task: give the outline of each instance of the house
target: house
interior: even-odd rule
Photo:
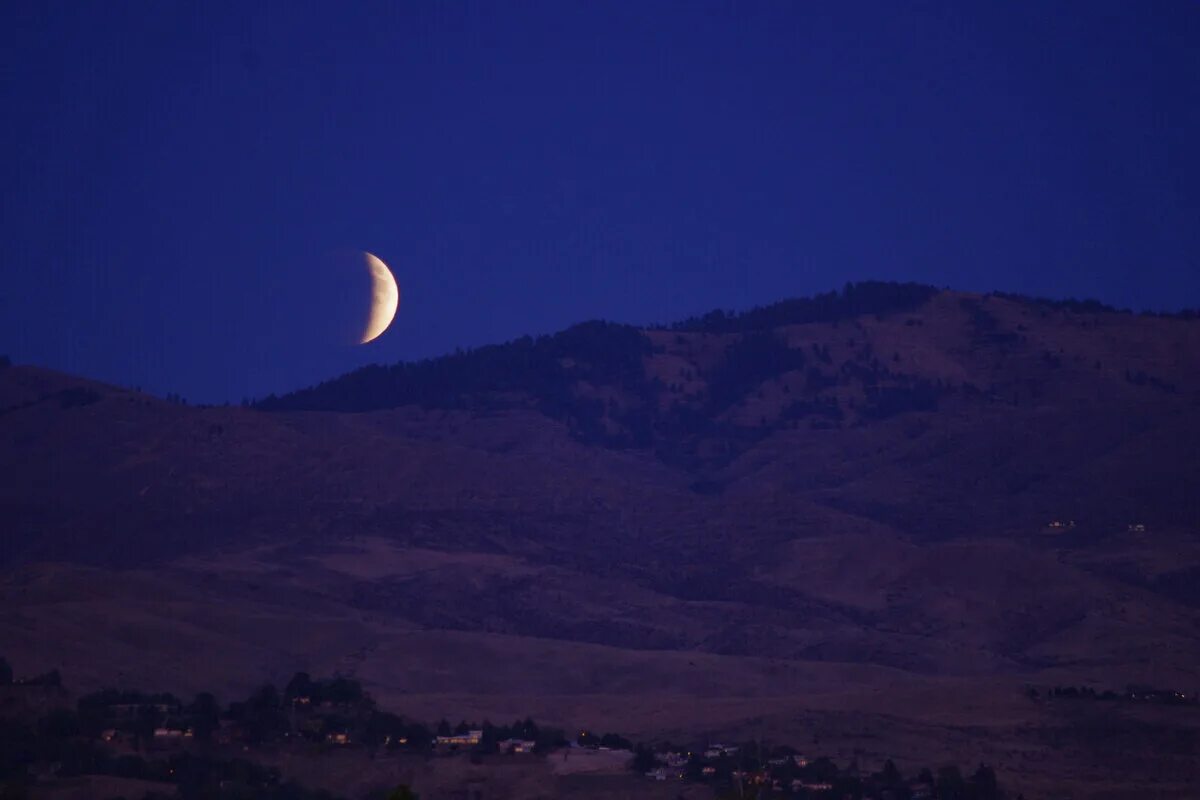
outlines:
[[[669,752],[662,755],[661,759],[668,767],[677,768],[686,766],[689,760],[688,755],[683,753],[673,752]]]
[[[792,757],[794,762],[797,766],[802,768],[807,766],[809,762],[807,758],[801,754],[797,754]]]
[[[1146,533],[1146,525],[1142,523],[1135,523],[1127,525],[1128,532],[1133,533]]]
[[[482,738],[482,730],[470,730],[465,733],[446,736],[439,736],[435,737],[434,744],[439,747],[448,747],[453,748],[478,745]]]
[[[101,732],[101,739],[106,742],[111,743],[119,741],[121,738],[121,732],[114,728],[109,728]]]
[[[661,781],[665,781],[667,778],[667,773],[665,769],[661,767],[647,772],[646,776],[654,780]]]
[[[706,766],[702,768],[701,772],[703,776],[710,777],[715,776],[716,772],[716,767],[710,766]]]
[[[189,728],[167,727],[156,727],[153,732],[153,739],[158,742],[169,742],[176,743],[193,737],[193,730]]]
[[[336,732],[331,732],[326,735],[326,741],[331,744],[338,745],[347,745],[351,743],[350,735],[344,731],[334,731]]]
[[[504,740],[498,743],[500,753],[525,754],[532,753],[537,743],[532,740],[525,740],[512,738]]]

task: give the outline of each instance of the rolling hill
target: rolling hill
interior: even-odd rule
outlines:
[[[370,367],[254,406],[197,408],[29,366],[0,369],[0,508],[3,519],[0,649],[29,671],[56,666],[83,688],[119,683],[234,691],[302,669],[359,675],[378,696],[431,718],[532,713],[564,724],[597,723],[645,736],[771,732],[867,759],[896,755],[910,763],[987,758],[1014,787],[1135,787],[1146,770],[1162,777],[1166,794],[1195,780],[1200,716],[1187,709],[1123,709],[1104,724],[1148,731],[1143,749],[1122,738],[1095,739],[1095,711],[1029,700],[1025,686],[1148,684],[1200,691],[1200,321],[1192,315],[1137,315],[1097,305],[870,283],[738,314],[718,312],[670,326],[644,329],[598,322],[420,363]]]

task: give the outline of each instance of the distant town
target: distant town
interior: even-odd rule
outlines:
[[[324,752],[353,749],[426,758],[462,758],[483,766],[493,759],[570,759],[590,752],[605,753],[648,782],[708,783],[718,797],[737,798],[768,796],[849,800],[999,800],[1006,797],[991,768],[982,764],[968,773],[951,764],[905,776],[894,763],[838,765],[828,758],[769,742],[634,742],[618,733],[587,730],[567,732],[526,719],[504,724],[442,720],[430,726],[379,708],[357,680],[341,676],[319,679],[298,672],[281,690],[267,683],[246,698],[223,705],[211,693],[201,692],[188,701],[170,694],[110,689],[81,696],[72,704],[58,671],[16,680],[9,663],[0,658],[0,796],[6,800],[35,796],[38,787],[59,779],[89,775],[108,775],[176,786],[175,794],[151,791],[131,800],[164,800],[168,798],[263,798],[267,800],[337,800],[337,795],[291,783],[277,767],[256,763],[257,751],[291,747],[318,757]],[[371,800],[417,797],[408,786],[380,787]],[[462,800],[486,800],[464,786]]]

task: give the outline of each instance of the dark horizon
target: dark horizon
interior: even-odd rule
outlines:
[[[871,278],[1049,297],[1093,297],[1110,305],[1157,311],[1200,306],[1200,153],[1200,7],[1186,2],[1134,8],[1117,2],[1034,5],[929,3],[911,9],[871,0],[848,6],[664,4],[636,10],[540,2],[519,8],[358,6],[333,13],[320,4],[133,8],[11,3],[0,14],[0,37],[11,64],[0,90],[13,122],[2,131],[6,204],[0,223],[5,259],[0,348],[15,360],[216,403],[282,391],[368,364],[413,360],[602,318],[633,324],[668,321],[718,308],[747,308]],[[364,348],[333,347],[327,253],[342,247],[374,252],[391,266],[402,289],[401,309],[389,331]]]
[[[651,322],[626,322],[598,317],[576,321],[562,328],[550,331],[521,333],[501,340],[481,343],[429,355],[391,361],[373,361],[321,377],[312,383],[280,388],[260,395],[231,398],[196,400],[171,389],[157,391],[138,385],[120,383],[84,373],[70,373],[79,377],[161,397],[174,397],[192,405],[213,406],[241,404],[254,406],[273,397],[282,396],[342,377],[362,369],[432,361],[488,347],[509,345],[521,339],[549,336],[589,323],[601,323],[623,325],[645,330],[672,330],[685,320],[695,320],[713,313],[721,313],[734,317],[790,301],[808,299],[823,294],[840,292],[851,284],[891,283],[896,284],[912,282],[877,281],[869,279],[849,281],[841,287],[811,294],[782,298],[774,302],[740,308],[713,308],[675,320],[659,320]],[[1039,303],[1064,304],[1077,307],[1093,306],[1101,310],[1122,314],[1161,316],[1200,316],[1200,308],[1183,305],[1176,308],[1132,308],[1116,306],[1091,297],[1066,296],[1062,297],[1037,296],[1006,292],[998,289],[989,291],[970,291],[951,286],[922,285],[928,288],[948,292],[961,292],[986,296],[994,295],[1016,297]],[[48,365],[14,360],[8,353],[0,353],[4,357],[9,357],[12,365],[54,369]]]

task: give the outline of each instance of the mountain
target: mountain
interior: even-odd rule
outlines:
[[[717,312],[668,327],[641,329],[599,322],[414,364],[370,367],[248,408],[196,408],[29,366],[0,369],[0,515],[6,522],[0,557],[0,650],[29,672],[56,667],[82,688],[120,683],[181,691],[216,687],[228,695],[299,670],[356,674],[382,699],[426,718],[533,715],[567,725],[592,724],[648,737],[771,733],[847,756],[918,762],[989,760],[1010,785],[1040,792],[1136,785],[1151,770],[1170,788],[1193,785],[1200,720],[1190,708],[1098,707],[1030,700],[1026,687],[1145,685],[1200,690],[1200,498],[1200,321],[1193,315],[1138,315],[1097,305],[870,283],[737,314]]]
[[[1196,527],[1200,517],[1194,486],[1198,427],[1193,421],[1200,378],[1195,361],[1200,330],[1193,315],[1171,318],[1131,315],[1091,302],[1049,302],[1009,296],[972,296],[911,284],[850,284],[843,292],[784,302],[738,315],[717,312],[663,329],[639,329],[599,322],[585,323],[553,336],[525,339],[420,363],[368,367],[308,389],[260,402],[261,410],[366,411],[410,406],[484,414],[529,410],[564,425],[576,441],[645,454],[692,477],[693,491],[709,494],[753,486],[792,493],[914,533],[933,535],[964,526],[1000,533],[1062,516],[1102,527],[1139,520]]]

